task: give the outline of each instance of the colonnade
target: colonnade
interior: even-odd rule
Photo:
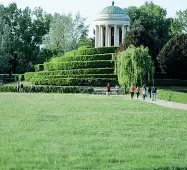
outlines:
[[[98,47],[102,47],[107,46],[105,47],[112,46],[111,42],[112,40],[112,28],[114,28],[113,39],[114,37],[113,42],[113,46],[119,46],[120,44],[120,39],[122,44],[123,42],[127,31],[130,31],[130,26],[128,25],[96,25],[95,34],[95,45],[96,49]],[[120,35],[120,31],[121,29],[121,33]]]

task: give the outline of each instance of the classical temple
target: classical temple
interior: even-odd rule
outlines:
[[[102,10],[94,21],[95,27],[95,45],[96,49],[97,47],[118,46],[122,43],[123,43],[126,33],[126,32],[130,30],[130,18],[123,9],[114,5],[114,0],[112,3],[112,6],[109,6],[105,8]]]

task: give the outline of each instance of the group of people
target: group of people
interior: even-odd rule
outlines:
[[[148,91],[149,97],[152,98],[152,101],[156,101],[156,98],[157,88],[154,86],[150,87],[149,86]],[[131,99],[135,98],[134,97],[135,92],[137,96],[137,100],[139,98],[140,92],[141,91],[140,87],[137,86],[136,90],[132,84],[130,88]],[[147,95],[147,89],[145,85],[143,85],[142,90],[142,97],[144,101]],[[110,95],[111,90],[110,88],[110,84],[108,83],[106,87],[106,95]],[[117,96],[119,91],[119,87],[118,85],[114,85],[116,86],[115,87],[114,86]]]
[[[156,101],[156,97],[157,89],[155,86],[150,87],[149,85],[148,91],[149,97],[152,98],[152,101]],[[147,95],[147,89],[145,85],[143,85],[142,90],[142,97],[144,101]],[[131,85],[130,90],[131,95],[131,99],[133,99],[135,91],[135,89],[133,85]],[[140,87],[138,87],[136,88],[137,100],[139,98],[140,92]]]
[[[17,92],[24,92],[24,86],[22,82],[18,82],[17,85]],[[34,92],[35,90],[35,88],[34,83],[32,83],[30,88],[30,92]]]

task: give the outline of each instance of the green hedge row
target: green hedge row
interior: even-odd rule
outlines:
[[[68,87],[62,86],[64,87],[56,86],[35,86],[35,90],[34,92],[52,93],[92,93],[94,91],[93,88],[87,87],[69,86]],[[2,85],[4,86],[0,86],[0,92],[17,92],[17,87],[12,86],[8,86]],[[31,92],[31,91],[30,87],[26,86],[24,88],[24,92]]]
[[[56,75],[66,75],[70,76],[72,75],[89,74],[114,74],[114,69],[112,68],[89,68],[87,69],[80,69],[64,70],[49,71],[35,72],[26,72],[24,75],[26,81],[29,81],[32,77],[36,76],[35,77],[41,76]]]
[[[78,50],[71,51],[64,54],[66,55],[63,56],[74,56],[83,55],[87,55],[102,54],[111,53],[115,53],[118,47],[102,47],[98,48],[82,48]]]
[[[51,78],[59,78],[57,79],[62,78],[116,78],[117,80],[117,75],[113,74],[75,74],[73,75],[48,75],[36,76],[35,74],[34,78],[48,78],[46,79]]]
[[[62,62],[77,61],[86,61],[101,60],[112,60],[112,54],[96,54],[92,55],[87,55],[71,56],[64,56],[52,58],[50,62]]]
[[[9,82],[22,81],[24,80],[24,75],[22,74],[12,74],[11,77],[11,79],[8,74],[3,75],[5,74],[0,74],[0,80],[3,80],[3,82]]]
[[[116,78],[92,78],[94,79],[90,78],[65,78],[61,79],[55,78],[32,78],[29,80],[37,85],[50,85],[67,86],[106,86],[107,83],[110,83],[112,85],[116,85],[114,84],[118,81],[117,80]]]
[[[114,68],[114,61],[106,60],[97,60],[95,61],[81,61],[67,62],[57,63],[45,62],[44,65],[44,69],[45,71],[62,70],[66,70],[82,68],[101,68],[99,67],[108,68]]]
[[[187,86],[187,80],[173,79],[155,79],[155,85],[158,86]]]
[[[157,98],[159,99],[175,102],[187,104],[187,93],[176,92],[167,90],[158,90]]]

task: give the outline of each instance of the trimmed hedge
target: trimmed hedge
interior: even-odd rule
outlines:
[[[177,92],[166,90],[158,90],[158,93],[157,98],[159,99],[175,102],[187,104],[187,94],[185,93]]]
[[[117,75],[113,74],[74,74],[72,75],[46,75],[38,76],[34,76],[34,78],[48,78],[46,79],[51,78],[59,78],[57,79],[64,78],[116,78],[117,80]]]
[[[81,61],[67,62],[57,63],[45,62],[44,65],[44,69],[45,71],[62,70],[66,70],[82,68],[96,68],[100,67],[105,68],[114,68],[114,61],[108,60],[97,60],[95,61]]]
[[[34,72],[26,72],[24,75],[26,81],[31,81],[29,80],[33,77],[45,76],[52,75],[67,75],[69,76],[85,74],[114,74],[114,69],[112,68],[90,68],[86,69],[80,69],[66,70],[62,70],[50,71]]]
[[[187,80],[173,79],[155,79],[155,86],[187,86]]]
[[[38,64],[34,66],[35,70],[35,72],[42,71],[44,70],[44,64]]]
[[[35,90],[34,92],[52,93],[93,93],[94,89],[89,87],[85,87],[73,86],[64,87],[63,85],[63,87],[59,86],[35,86]],[[6,86],[2,85],[4,86],[0,86],[0,92],[17,92],[17,87],[11,86]],[[24,88],[24,92],[31,92],[30,88],[29,86],[25,86]]]
[[[86,61],[101,60],[112,60],[112,54],[97,54],[93,55],[87,55],[71,56],[66,56],[56,57],[50,60],[52,61],[49,62],[62,62],[77,61]]]
[[[31,81],[37,85],[50,85],[67,86],[104,86],[108,83],[112,84],[110,85],[115,85],[117,83],[117,79],[115,78],[64,78],[62,79],[54,78],[50,77],[52,78],[31,78],[30,81]]]
[[[65,56],[72,56],[87,55],[102,54],[111,53],[115,53],[118,47],[100,47],[98,48],[85,48],[77,50],[72,51],[65,53],[64,57]]]

